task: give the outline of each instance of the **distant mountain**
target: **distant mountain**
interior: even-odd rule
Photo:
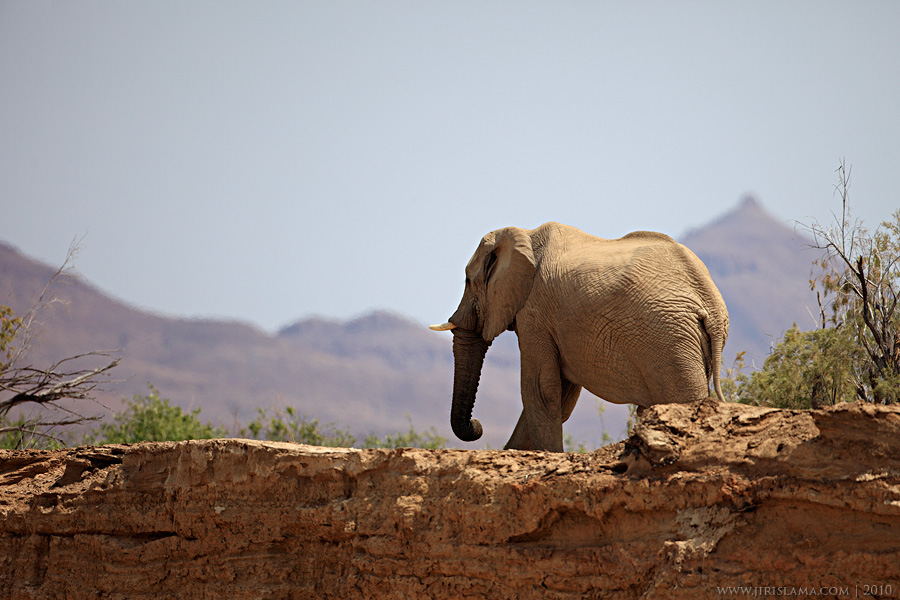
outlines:
[[[49,294],[61,300],[41,313],[38,342],[27,357],[30,364],[47,365],[61,358],[93,350],[117,349],[123,360],[112,376],[123,381],[110,383],[98,399],[115,409],[121,399],[146,392],[149,381],[165,396],[186,409],[202,408],[201,418],[228,427],[254,419],[257,407],[272,408],[296,407],[301,414],[349,428],[359,437],[371,432],[383,434],[407,429],[407,414],[418,431],[434,425],[443,436],[452,438],[448,422],[452,377],[451,338],[390,312],[375,312],[345,323],[317,318],[303,320],[273,335],[242,322],[167,318],[132,307],[109,296],[79,278],[64,278],[52,286]],[[494,344],[479,395],[479,414],[494,424],[484,439],[495,448],[503,445],[521,409],[514,389],[518,387],[518,352],[513,335],[508,334]],[[29,258],[11,246],[0,242],[0,301],[20,313],[31,306],[56,269]],[[89,403],[83,410],[100,411],[100,407]]]
[[[131,307],[77,278],[55,284],[50,293],[64,302],[43,312],[39,343],[32,349],[28,361],[40,365],[90,350],[118,349],[123,359],[113,376],[124,381],[110,384],[100,400],[113,407],[123,398],[146,392],[149,381],[175,403],[187,409],[202,408],[201,418],[230,427],[236,422],[246,423],[255,416],[257,407],[276,408],[295,406],[301,414],[350,428],[359,438],[369,432],[383,434],[408,428],[407,415],[419,431],[433,425],[453,444],[458,444],[448,426],[452,376],[451,334],[438,334],[399,315],[381,310],[346,322],[317,318],[301,320],[273,335],[242,322],[168,318]],[[729,307],[731,330],[724,359],[728,367],[738,351],[743,349],[759,365],[772,342],[794,321],[812,327],[807,308],[816,304],[806,285],[812,254],[803,238],[769,215],[755,200],[746,199],[734,210],[706,226],[688,233],[682,240],[706,262]],[[501,447],[520,414],[518,340],[508,332],[497,339],[489,351],[474,412],[485,426],[485,436],[477,446]],[[0,302],[21,312],[31,306],[56,269],[28,258],[0,241]],[[613,437],[622,436],[628,408],[609,404],[600,418],[597,399],[585,393],[565,429],[577,440],[598,444],[602,424]]]

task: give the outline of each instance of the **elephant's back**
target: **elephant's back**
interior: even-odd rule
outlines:
[[[643,230],[629,233],[617,240],[610,240],[613,241],[640,242],[648,242],[657,241],[667,243],[677,243],[675,240],[666,234],[658,232],[648,231],[644,231]]]
[[[594,238],[586,243],[566,246],[557,260],[560,266],[557,270],[575,279],[579,286],[600,283],[613,293],[621,293],[621,286],[651,286],[656,279],[694,277],[695,263],[700,261],[688,249],[663,233],[638,231],[617,239]]]
[[[700,261],[686,248],[666,235],[649,232],[637,232],[616,240],[604,240],[587,248],[571,249],[565,262],[569,265],[559,272],[561,294],[556,305],[559,328],[555,334],[565,371],[592,392],[613,402],[631,402],[644,405],[674,399],[660,390],[679,389],[693,400],[702,396],[706,381],[699,327],[700,316],[708,310],[699,279],[703,277],[695,263]]]

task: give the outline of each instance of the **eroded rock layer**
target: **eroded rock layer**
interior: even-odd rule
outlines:
[[[808,587],[826,598],[876,585],[900,598],[900,409],[851,404],[812,412],[774,410],[711,402],[662,406],[646,411],[637,432],[627,441],[589,455],[507,451],[330,449],[242,440],[216,440],[0,453],[0,589],[9,598],[600,598],[718,598],[741,586],[757,597]]]

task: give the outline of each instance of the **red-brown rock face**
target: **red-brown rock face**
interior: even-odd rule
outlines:
[[[881,597],[900,597],[900,409],[854,405],[813,412],[782,411],[706,402],[656,407],[645,412],[642,425],[628,442],[583,455],[506,451],[345,450],[239,440],[221,440],[81,448],[55,452],[0,452],[0,595],[7,598],[676,598],[725,598],[726,588],[746,587],[743,597],[790,594],[804,587],[822,597],[863,597],[864,586],[880,586]]]

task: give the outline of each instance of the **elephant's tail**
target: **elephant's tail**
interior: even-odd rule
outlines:
[[[724,395],[722,391],[720,379],[722,357],[724,345],[727,338],[728,330],[727,316],[724,317],[724,321],[715,314],[711,314],[705,310],[701,310],[699,315],[701,326],[705,332],[707,337],[709,352],[707,368],[707,376],[712,375],[714,391],[719,401],[724,401]]]
[[[721,387],[720,378],[722,349],[720,347],[716,358],[714,353],[713,368],[713,380],[714,388],[717,398],[724,403],[725,398]]]

